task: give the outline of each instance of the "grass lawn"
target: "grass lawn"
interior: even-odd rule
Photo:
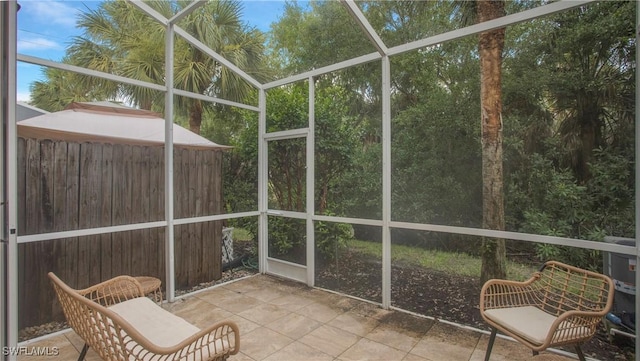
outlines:
[[[479,277],[481,266],[481,259],[464,253],[458,253],[435,250],[425,249],[418,247],[392,244],[391,249],[392,262],[433,269],[452,274],[471,277]],[[507,260],[507,278],[520,281],[528,279],[539,268],[529,265],[522,264]],[[380,243],[356,240],[348,240],[347,247],[358,252],[377,258],[382,258],[382,247]]]

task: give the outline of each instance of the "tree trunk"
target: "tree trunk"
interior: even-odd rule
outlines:
[[[501,81],[502,55],[504,44],[505,29],[501,28],[479,34],[479,52],[481,68],[481,111],[482,145],[483,208],[483,229],[504,230],[503,158],[502,143],[502,102]],[[483,238],[481,252],[482,258],[481,281],[483,283],[492,278],[506,278],[506,262],[505,239]],[[482,22],[504,16],[504,1],[479,1],[476,5],[478,21]]]
[[[191,104],[188,109],[189,119],[189,129],[194,133],[200,135],[200,129],[202,120],[202,116],[203,110],[201,102],[198,100],[193,100]]]

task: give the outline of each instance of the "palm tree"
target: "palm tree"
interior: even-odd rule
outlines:
[[[164,84],[165,27],[144,14],[128,2],[115,1],[102,3],[100,7],[82,14],[77,25],[84,29],[84,35],[74,39],[69,51],[69,57],[77,64],[88,68],[158,84]],[[245,26],[240,19],[242,8],[238,1],[210,1],[183,19],[178,25],[249,74],[261,80],[267,78],[263,60],[264,40],[261,31]],[[174,48],[174,84],[176,88],[196,93],[238,101],[246,97],[251,89],[249,84],[227,68],[181,39],[177,39]],[[143,109],[161,110],[164,97],[160,92],[131,85],[110,86],[104,81],[93,78],[84,77],[84,86],[91,87],[99,86],[109,90],[112,96],[126,99],[131,103]],[[190,130],[199,134],[205,104],[200,100],[179,97],[176,102],[177,107],[188,114]],[[191,3],[186,1],[171,2],[164,1],[155,1],[146,3],[168,19]]]
[[[502,63],[505,38],[505,27],[481,33],[479,37],[478,49],[480,61],[481,81],[481,119],[483,199],[483,228],[494,230],[505,230],[504,209],[503,172],[502,93]],[[482,261],[480,283],[492,278],[504,278],[506,274],[506,255],[505,240],[484,237],[482,241],[481,253]],[[480,23],[501,17],[505,15],[505,1],[482,0],[475,2],[458,2],[456,10],[462,21],[468,23],[474,20]]]
[[[634,31],[635,27],[634,18],[635,4],[631,2],[604,2],[590,5],[575,12],[559,14],[555,19],[555,28],[549,37],[552,41],[546,42],[544,63],[551,69],[548,88],[549,102],[556,119],[558,132],[566,148],[567,154],[566,164],[570,166],[579,182],[584,185],[591,177],[590,166],[594,149],[605,148],[616,141],[615,137],[625,136],[617,128],[628,129],[633,123],[634,72],[635,36]]]
[[[483,198],[483,228],[497,230],[505,230],[504,211],[502,129],[502,56],[504,45],[505,29],[501,28],[481,33],[479,37],[479,52],[481,67],[481,103]],[[506,252],[504,239],[493,239],[484,237],[482,243],[482,257],[481,282],[494,278],[504,278],[506,274]],[[505,1],[478,1],[476,6],[478,21],[482,22],[505,16]]]

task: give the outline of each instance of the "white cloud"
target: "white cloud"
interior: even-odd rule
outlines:
[[[24,52],[30,50],[39,50],[56,49],[60,49],[64,48],[58,43],[44,38],[30,38],[28,39],[22,39],[17,42],[17,49],[19,53]]]
[[[39,22],[48,23],[71,27],[75,27],[78,11],[78,9],[61,2],[45,1],[29,1],[23,4],[25,10],[28,10],[31,16],[35,17],[34,21]]]

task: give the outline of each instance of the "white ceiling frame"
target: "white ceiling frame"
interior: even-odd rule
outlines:
[[[168,20],[169,24],[175,24],[183,18],[188,15],[192,13],[194,10],[203,5],[206,4],[206,1],[198,0],[196,0],[183,9]]]
[[[129,0],[129,2],[137,7],[142,11],[151,17],[165,26],[169,24],[169,20],[161,14],[159,13],[155,10],[142,1],[136,0]]]
[[[448,32],[390,48],[386,52],[388,56],[396,55],[431,46],[457,39],[491,30],[508,26],[546,16],[588,4],[598,0],[562,0],[518,13],[509,15],[492,20]],[[381,59],[382,55],[377,52],[358,57],[306,72],[270,82],[263,85],[263,89],[268,89],[292,83],[350,67],[361,64]],[[343,0],[347,5],[349,0]]]
[[[176,25],[175,30],[176,34],[180,35],[186,41],[225,66],[238,75],[250,83],[258,89],[263,85],[225,58],[216,52],[181,28]]]
[[[255,88],[260,89],[262,84],[225,58],[191,35],[183,29],[176,25],[174,25],[174,32],[179,35],[186,41],[215,60],[228,68],[233,72],[248,82],[252,84]],[[165,25],[169,24],[169,20],[141,1],[128,0],[142,11],[152,17],[157,21]],[[193,11],[197,7],[193,3],[183,10]],[[179,13],[180,17],[188,15],[188,13],[181,15],[183,13]]]
[[[335,71],[370,62],[381,59],[383,57],[379,53],[375,52],[334,64],[295,75],[289,77],[264,84],[262,88],[266,90],[268,89],[300,81],[306,80],[311,77],[314,77]]]
[[[391,48],[387,50],[389,55],[395,55],[430,46],[494,29],[507,26],[581,6],[597,0],[590,0],[568,1],[564,0],[519,13],[510,15],[478,24]],[[382,57],[379,53],[371,53],[327,66],[264,84],[260,83],[182,29],[176,26],[175,31],[190,43],[227,67],[259,89],[268,89],[307,79],[313,77],[373,61],[378,60]],[[97,77],[166,92],[165,86],[131,79],[84,68],[25,55],[18,54],[17,59],[19,61],[47,67],[51,67]],[[169,21],[147,5],[138,1],[131,2],[147,13],[147,8],[151,11],[150,16],[164,24]],[[198,95],[199,99],[214,101],[230,105],[239,106],[238,104],[210,97],[202,98]],[[195,93],[190,93],[182,91],[177,91],[186,96],[195,97]],[[188,9],[195,9],[194,5]],[[252,107],[246,109],[257,110]]]
[[[80,237],[84,236],[106,234],[127,231],[146,229],[163,227],[167,225],[167,221],[157,221],[153,222],[140,223],[124,225],[90,228],[57,232],[33,234],[32,235],[18,236],[18,243],[25,243],[52,240],[75,237]]]
[[[353,0],[340,0],[345,6],[348,11],[351,15],[365,32],[365,33],[381,55],[386,55],[388,51],[387,47],[377,33],[373,28],[357,5]]]
[[[272,141],[281,140],[285,140],[308,137],[310,130],[309,128],[299,128],[295,129],[280,131],[270,132],[265,134],[263,138],[265,140]]]
[[[452,31],[390,48],[387,55],[395,55],[426,47],[469,36],[531,20],[585,5],[598,0],[563,0],[514,14],[509,15]]]
[[[174,94],[190,98],[227,105],[254,111],[258,112],[261,110],[256,106],[254,106],[236,102],[219,98],[207,96],[202,94],[187,91],[174,88]]]
[[[85,68],[64,63],[56,62],[36,57],[21,54],[17,54],[17,60],[23,62],[41,66],[63,70],[85,75],[101,78],[122,83],[146,88],[165,92],[166,88],[165,86],[153,83],[133,79]]]

